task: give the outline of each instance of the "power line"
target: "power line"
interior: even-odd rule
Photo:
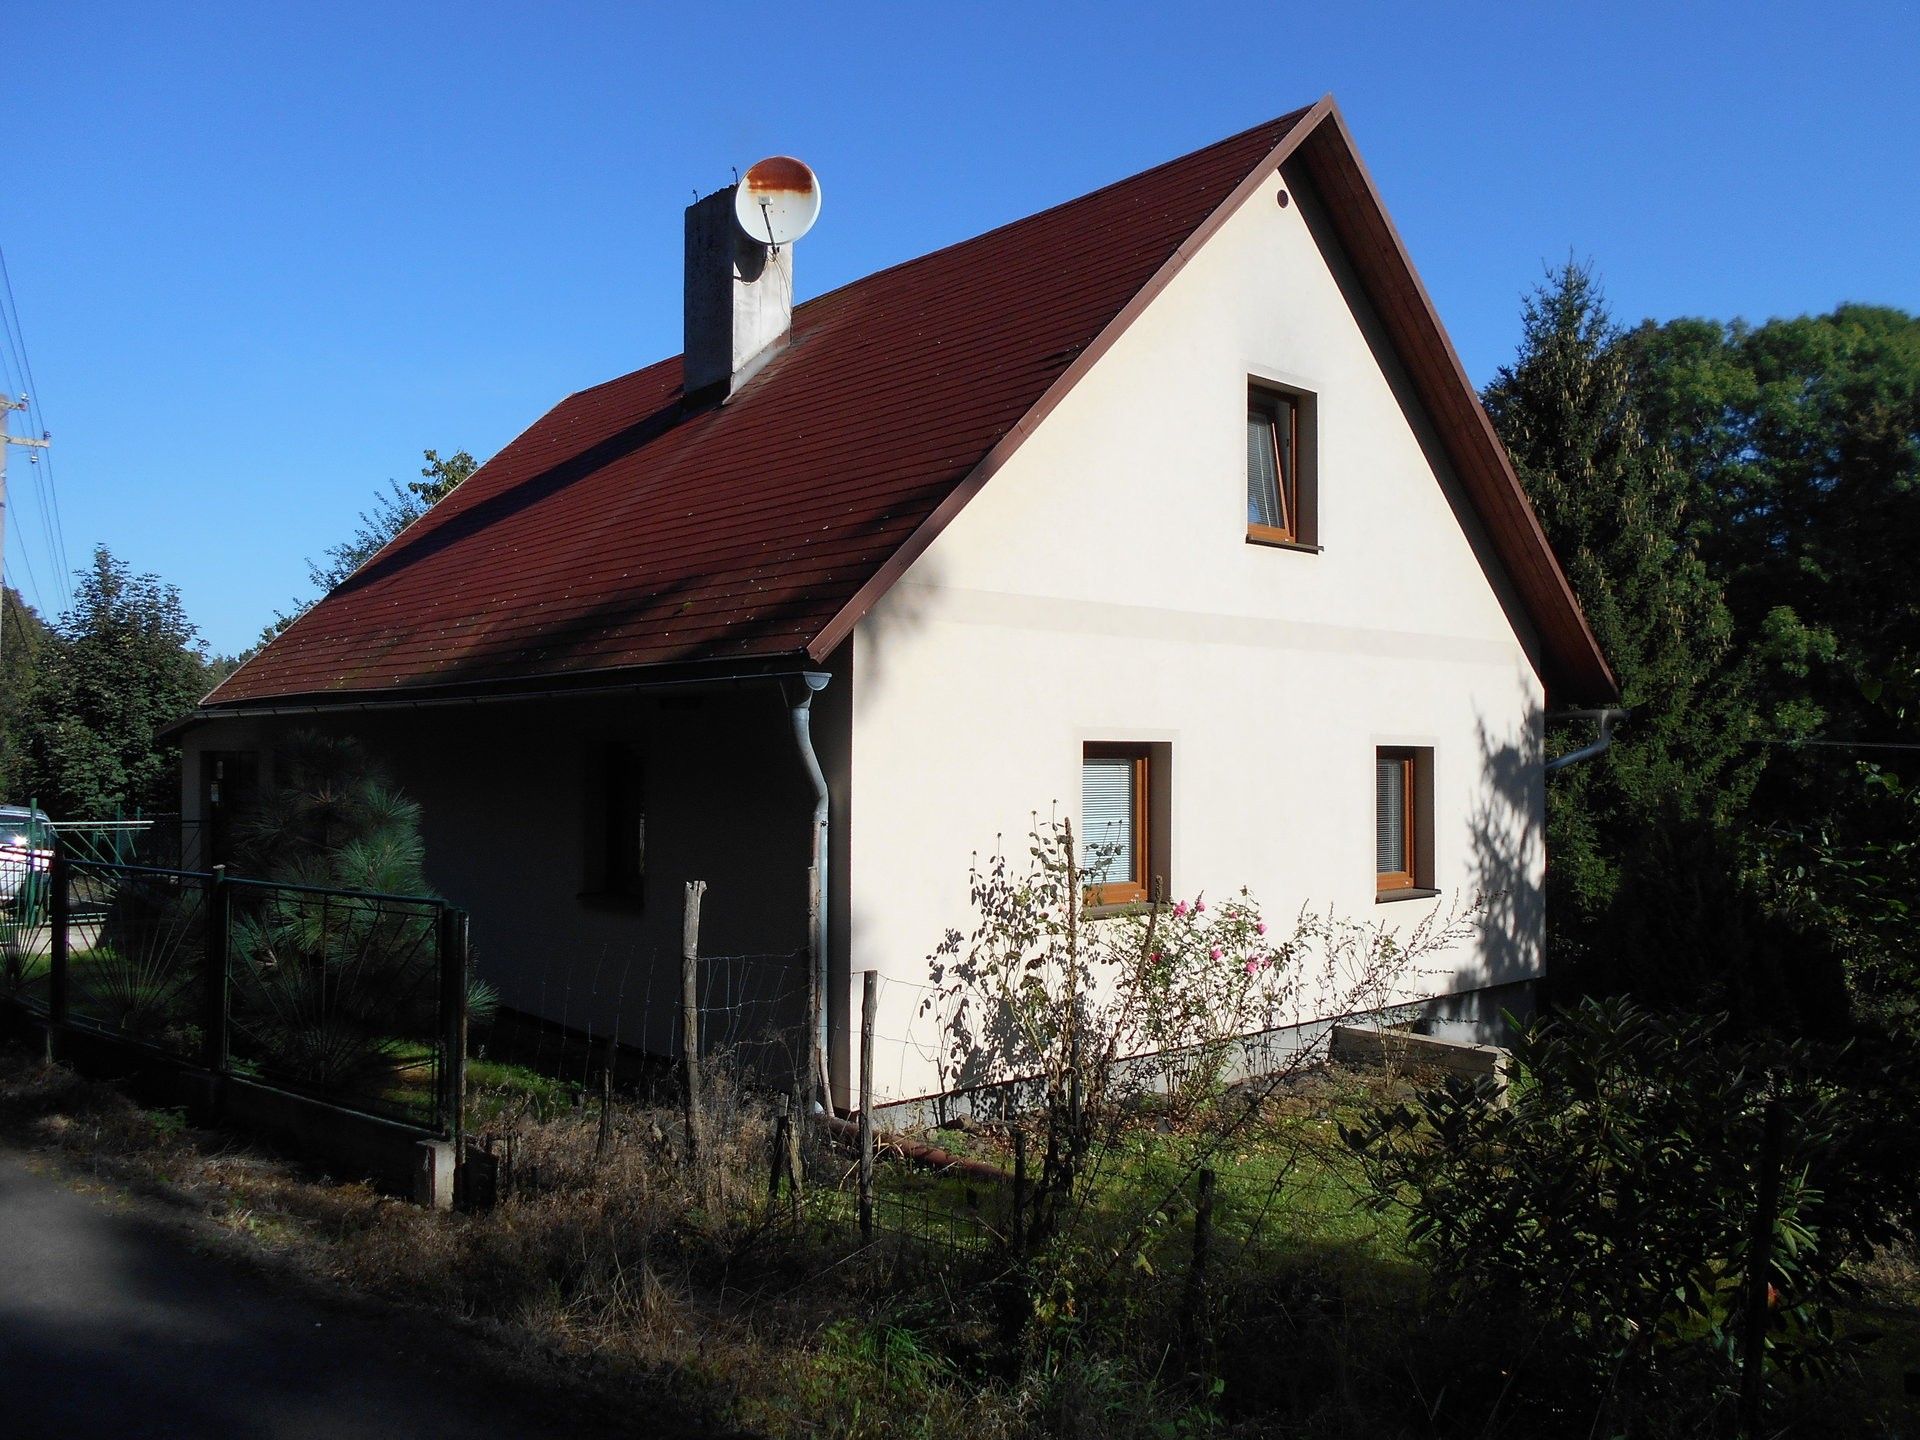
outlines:
[[[1743,744],[1791,748],[1813,747],[1864,750],[1920,751],[1920,742],[1806,738],[1804,739],[1747,739]]]
[[[16,545],[20,558],[26,567],[28,583],[33,595],[33,603],[36,610],[44,619],[48,615],[30,559],[23,541]],[[16,591],[20,588],[15,586]]]
[[[55,565],[61,593],[71,602],[71,565],[66,547],[51,453],[43,446],[28,456],[34,465],[36,495],[40,502],[42,528],[47,542],[50,561]],[[49,436],[51,428],[46,422],[21,323],[3,248],[0,246],[0,290],[4,290],[9,348],[16,348],[18,373],[24,378],[28,421],[42,438]]]

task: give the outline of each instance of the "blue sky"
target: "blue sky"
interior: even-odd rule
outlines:
[[[414,478],[423,447],[491,454],[562,395],[679,350],[681,207],[764,153],[798,153],[821,173],[825,214],[796,254],[802,298],[1141,169],[1333,91],[1476,382],[1512,356],[1520,293],[1569,252],[1596,262],[1619,317],[1795,315],[1858,299],[1920,310],[1920,206],[1912,139],[1920,130],[1920,21],[1913,6],[1209,4],[835,6],[542,4],[112,5],[70,1],[11,12],[0,114],[8,150],[0,236],[56,456],[60,527],[75,566],[95,541],[173,582],[214,649],[237,650],[304,585],[304,560],[343,536],[386,477]],[[63,601],[31,471],[14,451],[6,575],[51,610]]]

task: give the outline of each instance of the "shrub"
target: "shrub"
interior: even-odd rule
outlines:
[[[1513,1384],[1571,1374],[1590,1389],[1586,1400],[1614,1422],[1683,1404],[1711,1407],[1737,1385],[1743,1304],[1766,1104],[1776,1099],[1790,1116],[1767,1279],[1767,1354],[1774,1368],[1797,1376],[1822,1368],[1834,1354],[1832,1311],[1845,1251],[1816,1181],[1836,1167],[1835,1122],[1830,1100],[1807,1080],[1808,1052],[1728,1042],[1723,1017],[1667,1018],[1616,1000],[1589,1002],[1532,1029],[1514,1047],[1520,1074],[1504,1105],[1481,1083],[1450,1079],[1420,1087],[1413,1099],[1377,1109],[1342,1133],[1363,1158],[1375,1207],[1410,1206],[1409,1236],[1447,1304],[1486,1317],[1486,1334],[1513,1337],[1525,1358]]]
[[[356,741],[308,732],[294,735],[277,758],[277,781],[238,830],[237,875],[279,883],[273,888],[236,889],[231,940],[236,1047],[263,1059],[282,1075],[326,1088],[387,1090],[430,1042],[438,1010],[436,911],[428,904],[345,892],[427,897],[418,805],[393,787]],[[497,998],[469,983],[470,1001],[484,1020]]]

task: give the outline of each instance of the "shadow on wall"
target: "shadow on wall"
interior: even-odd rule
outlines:
[[[1544,755],[1540,714],[1534,709],[1518,734],[1500,738],[1488,730],[1483,719],[1476,724],[1481,781],[1470,824],[1474,881],[1483,909],[1479,968],[1463,971],[1461,988],[1503,985],[1539,976],[1544,964],[1545,897],[1539,860],[1544,844]]]

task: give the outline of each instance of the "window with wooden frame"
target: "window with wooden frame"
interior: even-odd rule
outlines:
[[[1379,747],[1375,753],[1376,883],[1380,898],[1413,898],[1434,893],[1433,759],[1430,747]]]
[[[1377,887],[1383,891],[1413,888],[1416,875],[1417,792],[1415,782],[1415,754],[1411,749],[1383,748],[1376,751],[1375,774],[1376,814],[1376,859]]]
[[[1306,449],[1310,436],[1307,396],[1250,384],[1248,399],[1247,499],[1247,538],[1254,541],[1292,545],[1311,544],[1308,511],[1312,497],[1302,479],[1309,469]]]
[[[1083,748],[1082,787],[1079,838],[1081,878],[1090,905],[1119,905],[1147,900],[1155,866],[1164,874],[1165,866],[1154,839],[1155,749],[1153,745],[1088,742]]]
[[[643,760],[635,746],[613,741],[600,746],[588,767],[586,806],[586,868],[584,894],[593,898],[638,901],[644,897],[646,864],[646,820]]]

